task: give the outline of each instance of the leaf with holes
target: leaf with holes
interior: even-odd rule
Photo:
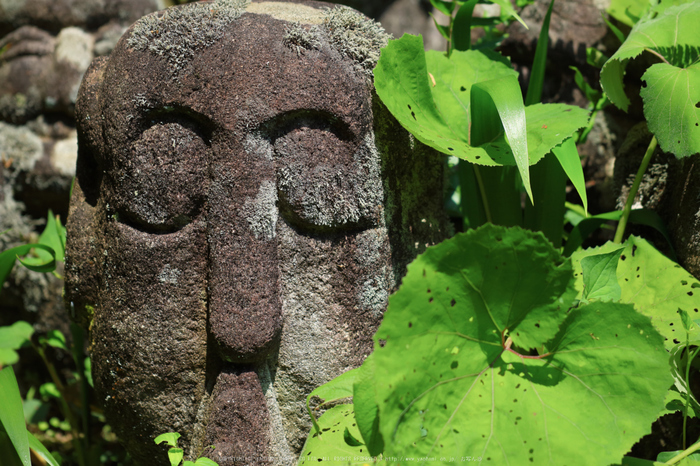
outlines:
[[[623,89],[623,76],[628,61],[647,51],[660,57],[664,62],[651,65],[642,78],[645,85],[640,91],[644,104],[644,114],[650,129],[658,139],[661,150],[674,153],[678,157],[686,157],[700,152],[700,60],[700,37],[694,29],[700,18],[700,2],[693,2],[675,6],[663,7],[658,15],[650,15],[636,24],[625,42],[603,67],[601,73],[601,85],[611,101],[626,112],[630,102]]]
[[[686,310],[694,320],[700,317],[700,282],[677,264],[662,254],[642,238],[630,236],[626,243],[617,266],[617,280],[621,290],[620,302],[633,304],[639,312],[649,317],[658,331],[665,338],[665,346],[669,351],[677,344],[686,341],[686,334],[681,317],[677,312],[679,308]],[[608,253],[618,249],[620,245],[609,242],[601,247],[578,251],[572,255],[574,273],[577,279],[576,286],[579,291],[583,291],[583,280],[580,263],[583,258],[591,255]],[[700,339],[700,327],[696,325],[689,333],[691,339]]]
[[[374,363],[381,434],[385,443],[384,456],[445,457],[479,456],[488,464],[610,464],[618,461],[642,435],[649,433],[671,382],[663,339],[654,329],[649,318],[636,312],[630,304],[597,302],[570,309],[577,296],[570,262],[564,259],[540,233],[490,225],[458,235],[428,250],[410,265],[399,291],[391,297],[385,317],[375,337]]]
[[[320,434],[312,430],[307,439],[299,459],[298,465],[324,464],[339,465],[355,465],[369,463],[371,459],[365,445],[360,442],[362,438],[354,420],[353,405],[343,404],[334,407],[325,412],[318,420],[321,430]]]
[[[453,51],[449,59],[437,51],[424,51],[422,38],[406,34],[400,39],[391,41],[382,51],[380,59],[374,71],[376,92],[390,111],[404,127],[422,142],[440,151],[477,164],[490,166],[517,165],[510,145],[518,144],[518,150],[527,148],[527,162],[531,165],[536,163],[555,146],[561,143],[587,124],[588,112],[577,107],[560,104],[542,104],[525,107],[525,128],[526,140],[508,140],[504,128],[523,124],[519,112],[498,112],[506,121],[491,122],[492,131],[488,135],[476,134],[472,122],[472,86],[497,79],[516,79],[517,75],[507,59],[494,52],[476,51]],[[511,107],[522,106],[522,95],[518,95],[519,103],[512,98]]]

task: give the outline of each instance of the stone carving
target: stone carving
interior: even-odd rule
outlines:
[[[310,390],[364,361],[390,294],[414,256],[447,234],[442,209],[442,157],[416,142],[394,121],[373,92],[371,70],[387,37],[378,25],[350,9],[316,2],[266,2],[221,1],[191,4],[155,13],[138,21],[124,35],[109,58],[96,58],[85,75],[76,105],[79,141],[77,175],[68,223],[65,298],[74,318],[90,328],[94,386],[111,424],[139,464],[166,464],[165,448],[152,442],[157,433],[179,431],[188,456],[206,455],[224,464],[293,464],[311,425],[303,403]]]

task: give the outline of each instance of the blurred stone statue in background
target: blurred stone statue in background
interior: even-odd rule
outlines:
[[[91,354],[95,389],[109,422],[138,464],[167,464],[165,447],[153,444],[158,433],[179,432],[188,457],[207,455],[223,466],[237,464],[293,464],[311,427],[304,400],[309,391],[360,364],[372,349],[372,337],[410,259],[447,235],[443,213],[443,158],[411,138],[389,114],[375,95],[371,72],[388,37],[379,25],[350,8],[315,2],[254,2],[222,0],[184,5],[148,15],[133,24],[108,58],[95,58],[83,79],[76,106],[79,147],[77,174],[68,220],[65,302],[76,320],[91,330]]]

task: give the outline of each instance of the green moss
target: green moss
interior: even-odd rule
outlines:
[[[328,32],[331,45],[344,55],[356,62],[365,73],[371,74],[379,58],[381,48],[387,45],[388,41],[391,37],[378,23],[366,17],[360,13],[348,7],[338,6],[327,11],[324,21],[324,27]]]
[[[147,50],[156,55],[165,57],[174,78],[196,54],[197,50],[210,46],[222,37],[228,25],[240,17],[250,0],[217,0],[214,4],[194,3],[180,7],[170,8],[161,13],[156,13],[143,17],[135,23],[130,36],[127,41],[127,45],[137,50]]]
[[[297,22],[291,22],[287,27],[283,42],[286,46],[296,51],[298,55],[303,54],[305,50],[318,50],[321,44],[319,36],[319,27],[313,26],[307,29],[304,26]]]

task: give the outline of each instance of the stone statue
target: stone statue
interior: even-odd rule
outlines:
[[[388,37],[378,25],[349,8],[316,2],[249,2],[232,0],[190,4],[151,14],[137,21],[120,40],[110,57],[94,59],[83,80],[76,105],[79,141],[77,175],[68,222],[65,300],[74,319],[90,328],[94,384],[108,420],[138,464],[168,464],[164,447],[153,444],[155,435],[176,430],[189,457],[207,456],[222,464],[292,464],[296,459],[311,425],[304,406],[306,395],[317,386],[360,364],[372,349],[372,336],[409,260],[446,235],[442,204],[443,158],[412,139],[391,117],[373,92],[371,71]]]

